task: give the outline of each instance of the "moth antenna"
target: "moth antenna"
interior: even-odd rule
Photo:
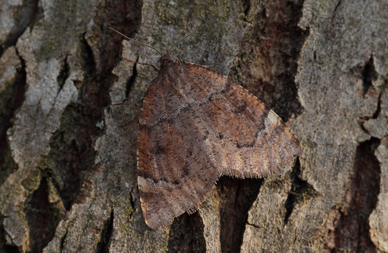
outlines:
[[[159,68],[158,70],[154,65],[145,63],[135,62],[136,63],[141,65],[150,66],[156,71],[159,72]]]
[[[133,39],[128,37],[122,33],[110,27],[108,28],[114,31],[119,34],[125,38],[129,40],[131,40],[138,43],[153,49],[161,56],[163,56],[157,49],[149,45],[139,41]]]
[[[210,23],[209,22],[214,20],[216,18],[212,18],[214,19],[211,19],[201,25],[196,29],[192,32],[185,36],[177,42],[168,50],[167,55],[169,55],[169,54],[174,47],[182,41],[196,32],[203,26],[206,24]]]
[[[122,59],[125,61],[129,63],[139,64],[141,65],[150,66],[155,70],[158,72],[159,72],[159,68],[158,70],[154,65],[146,63],[142,63],[137,61],[136,62],[127,60],[126,59]]]

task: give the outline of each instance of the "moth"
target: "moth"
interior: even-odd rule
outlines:
[[[157,76],[151,83],[144,99],[139,122],[138,152],[137,156],[138,186],[142,211],[146,223],[150,228],[155,229],[169,225],[174,218],[186,212],[191,213],[198,209],[220,176],[226,175],[238,178],[261,178],[277,171],[284,166],[292,164],[295,157],[301,154],[300,143],[292,132],[274,112],[241,86],[215,71],[196,64],[173,61],[169,54],[174,47],[191,33],[175,43],[164,56],[155,48],[148,45],[160,54],[160,69]]]

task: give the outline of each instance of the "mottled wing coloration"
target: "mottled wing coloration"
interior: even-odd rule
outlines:
[[[301,153],[300,144],[290,129],[286,127],[278,116],[255,97],[239,85],[232,82],[223,75],[198,65],[173,62],[168,55],[161,58],[161,68],[156,79],[152,82],[145,98],[140,119],[138,161],[138,183],[142,210],[146,223],[153,229],[170,224],[172,219],[186,212],[192,212],[198,208],[220,176],[227,175],[241,178],[250,177],[264,177],[293,162],[294,157]]]

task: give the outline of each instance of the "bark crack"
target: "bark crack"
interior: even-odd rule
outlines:
[[[3,224],[3,219],[8,217],[2,216],[0,214],[0,246],[3,246],[4,252],[11,253],[18,253],[20,252],[18,248],[13,241],[13,239],[9,233],[5,230],[2,224]],[[8,237],[11,242],[11,245],[7,244],[6,243],[6,236]],[[1,247],[0,249],[2,249]]]
[[[260,191],[264,179],[253,179],[249,178],[243,179],[235,179],[228,177],[221,177],[217,184],[217,188],[221,191],[221,196],[225,196],[221,202],[222,204],[220,212],[221,220],[221,234],[220,239],[222,252],[239,252],[242,244],[247,221],[248,219],[248,213],[256,199]]]
[[[60,249],[61,251],[59,252],[63,252],[66,238],[67,238],[68,233],[68,229],[66,229],[65,234],[61,237],[60,244]]]
[[[64,214],[61,209],[61,205],[56,205],[56,203],[50,203],[49,197],[50,191],[49,189],[47,177],[43,176],[40,182],[39,188],[35,190],[26,203],[25,207],[25,211],[26,219],[28,223],[30,235],[30,249],[34,252],[41,252],[44,247],[51,241],[54,236],[56,228],[60,220]]]
[[[97,248],[96,252],[99,253],[109,253],[110,240],[112,235],[113,230],[114,212],[112,208],[109,219],[107,219],[104,225],[104,227],[101,234],[101,239],[97,246]]]
[[[59,87],[58,94],[59,94],[63,87],[66,81],[70,74],[70,68],[67,60],[68,56],[66,56],[60,70],[60,72],[57,77],[57,82],[60,88]]]
[[[13,123],[12,119],[15,115],[15,114],[22,104],[24,100],[25,89],[26,85],[26,67],[24,59],[20,56],[17,49],[15,47],[15,51],[21,62],[21,67],[16,70],[16,74],[14,78],[14,82],[6,86],[2,86],[0,93],[0,99],[1,103],[0,110],[0,176],[0,186],[5,181],[9,174],[10,174],[17,170],[18,166],[13,159],[7,138],[7,131],[11,128]]]
[[[361,74],[363,82],[363,96],[364,98],[370,88],[373,87],[373,81],[377,80],[377,75],[378,75],[374,67],[373,59],[373,55],[371,55],[368,61],[365,65],[363,69]]]
[[[206,243],[204,235],[204,225],[200,216],[197,212],[191,215],[186,213],[175,219],[170,229],[168,244],[168,252],[206,252]]]
[[[335,249],[343,249],[347,251],[363,252],[364,251],[373,252],[377,250],[370,238],[369,231],[370,229],[368,220],[370,215],[377,205],[378,197],[380,190],[380,175],[381,171],[380,164],[375,155],[374,152],[380,143],[380,140],[372,137],[370,140],[360,143],[357,149],[353,169],[353,174],[351,184],[348,192],[350,197],[346,206],[340,211],[340,217],[336,223],[335,231],[333,232],[335,245]]]
[[[130,92],[134,84],[138,74],[137,71],[137,63],[139,59],[139,56],[137,57],[132,69],[132,74],[128,81],[127,80],[126,86],[126,90],[125,95],[127,99],[128,97]]]
[[[39,6],[39,0],[26,0],[18,6],[16,6],[20,8],[16,13],[14,20],[17,20],[17,23],[13,26],[8,35],[4,43],[0,47],[0,57],[8,47],[16,45],[18,38],[21,36],[28,26],[31,26],[41,18],[43,17],[43,10]]]
[[[288,196],[285,202],[286,213],[284,219],[284,223],[287,224],[292,213],[294,209],[297,204],[305,204],[306,201],[318,196],[317,192],[311,185],[307,183],[307,181],[301,179],[300,176],[301,171],[300,170],[300,162],[298,157],[295,165],[293,170],[290,176],[292,183],[291,191]]]

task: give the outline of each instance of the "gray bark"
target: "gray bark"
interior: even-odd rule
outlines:
[[[299,0],[229,1],[97,1],[4,0],[0,4],[0,191],[0,252],[193,252],[310,252],[335,251],[388,252],[388,92],[386,88],[388,80],[388,3],[384,1]],[[136,149],[138,117],[146,90],[157,73],[152,68],[134,62],[158,64],[159,55],[150,48],[128,41],[107,28],[112,27],[135,39],[153,46],[163,53],[186,34],[212,18],[216,18],[178,45],[171,54],[174,58],[203,65],[221,63],[212,68],[245,87],[279,114],[292,129],[302,144],[303,154],[293,166],[265,179],[245,179],[221,178],[197,213],[190,216],[185,214],[174,221],[169,229],[153,231],[147,227],[142,216],[136,182]]]

